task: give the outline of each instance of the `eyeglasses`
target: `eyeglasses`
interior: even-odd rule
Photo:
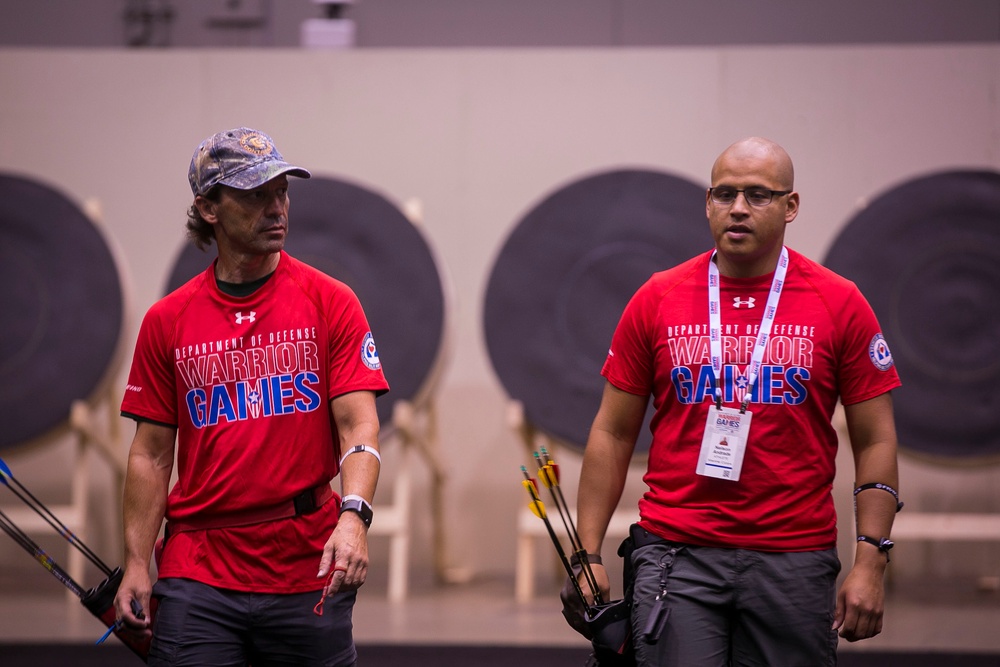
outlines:
[[[718,187],[709,188],[709,193],[713,201],[719,204],[727,206],[735,203],[739,193],[743,193],[746,200],[750,205],[757,207],[764,207],[771,203],[773,196],[783,196],[791,193],[793,191],[782,191],[772,190],[762,187],[751,187],[744,189],[739,189],[729,186],[720,186]]]

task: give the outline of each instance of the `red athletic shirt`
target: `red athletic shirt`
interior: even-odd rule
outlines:
[[[838,436],[830,423],[839,397],[845,405],[866,401],[901,384],[873,311],[854,284],[790,249],[790,262],[766,351],[748,409],[753,415],[739,482],[701,476],[695,473],[708,411],[713,404],[713,376],[709,350],[707,277],[710,252],[654,276],[630,299],[617,328],[602,373],[615,387],[633,394],[653,396],[655,412],[651,425],[653,436],[645,481],[649,488],[639,503],[641,525],[667,539],[698,545],[774,551],[801,551],[831,548],[836,545],[836,517],[832,494]],[[774,274],[748,279],[721,278],[721,308],[724,406],[738,408],[743,397],[751,356]]]
[[[369,390],[381,394],[388,389],[364,312],[354,293],[345,285],[282,252],[276,272],[254,294],[238,299],[217,289],[213,266],[152,306],[142,322],[122,407],[123,415],[177,427],[177,481],[168,495],[167,520],[193,520],[283,503],[307,489],[329,482],[338,472],[338,441],[328,404],[332,398],[352,391]],[[330,500],[316,513],[241,527],[177,532],[170,536],[158,567],[159,577],[185,577],[227,589],[271,593],[290,593],[320,589],[324,583],[316,578],[323,546],[336,524],[338,502]]]

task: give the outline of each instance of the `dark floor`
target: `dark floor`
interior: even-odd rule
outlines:
[[[540,579],[536,598],[528,602],[516,602],[512,576],[478,576],[463,584],[437,585],[432,576],[414,569],[408,599],[395,603],[388,601],[384,573],[376,572],[362,591],[354,611],[355,639],[359,647],[360,667],[412,667],[449,666],[582,667],[589,652],[587,642],[568,627],[561,615],[557,582]],[[840,645],[840,667],[1000,667],[1000,591],[977,588],[975,580],[955,579],[940,581],[896,579],[887,594],[884,632],[869,641]],[[125,667],[143,664],[114,638],[99,646],[93,645],[106,628],[31,559],[20,555],[0,564],[0,667],[67,665],[71,667]]]
[[[358,649],[360,667],[510,667],[582,667],[589,653],[582,649],[551,647],[391,645],[360,645]],[[135,655],[120,645],[101,646],[69,644],[0,644],[0,663],[5,667],[60,667],[68,665],[75,667],[132,667],[143,664]],[[1000,667],[1000,655],[928,652],[915,653],[901,652],[843,652],[839,660],[839,667]]]

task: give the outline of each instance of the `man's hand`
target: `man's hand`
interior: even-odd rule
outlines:
[[[851,642],[873,637],[881,633],[884,609],[884,592],[883,577],[885,566],[885,559],[882,553],[876,553],[864,562],[857,562],[847,576],[838,593],[833,630],[839,630],[840,636]]]
[[[324,590],[324,595],[331,596],[342,590],[355,590],[365,583],[369,561],[368,555],[367,528],[359,515],[353,512],[344,512],[340,517],[336,527],[325,545],[317,577],[322,578],[327,577],[332,568],[333,575]]]
[[[572,580],[567,577],[566,581],[560,593],[560,597],[563,603],[563,616],[573,629],[588,639],[592,639],[586,616],[586,610],[573,584]],[[610,582],[606,571],[602,564],[590,564],[603,600],[610,600]],[[577,580],[581,589],[584,593],[588,606],[594,605],[594,599],[581,568],[575,566],[573,569],[577,576]]]
[[[135,567],[126,569],[114,601],[116,620],[122,624],[122,629],[131,635],[139,639],[147,639],[152,636],[150,615],[144,611],[149,608],[152,587],[148,569]],[[135,612],[142,611],[143,617],[139,618]],[[133,603],[139,605],[133,608]]]

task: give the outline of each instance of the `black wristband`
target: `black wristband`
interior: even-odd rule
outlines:
[[[892,487],[886,484],[875,482],[877,483],[869,483],[861,485],[854,489],[853,495],[855,496],[862,491],[869,489],[878,489],[889,493],[894,496],[897,504],[896,509],[897,514],[903,508],[904,503],[899,500],[898,492]]]
[[[887,561],[889,563],[889,556],[888,554],[889,550],[893,548],[894,542],[887,538],[876,538],[864,535],[860,535],[856,538],[858,542],[864,542],[873,545],[886,555]]]
[[[588,564],[599,564],[603,565],[600,554],[590,553],[586,554]],[[569,558],[571,566],[576,567],[580,567],[580,558],[578,553],[573,553]]]

